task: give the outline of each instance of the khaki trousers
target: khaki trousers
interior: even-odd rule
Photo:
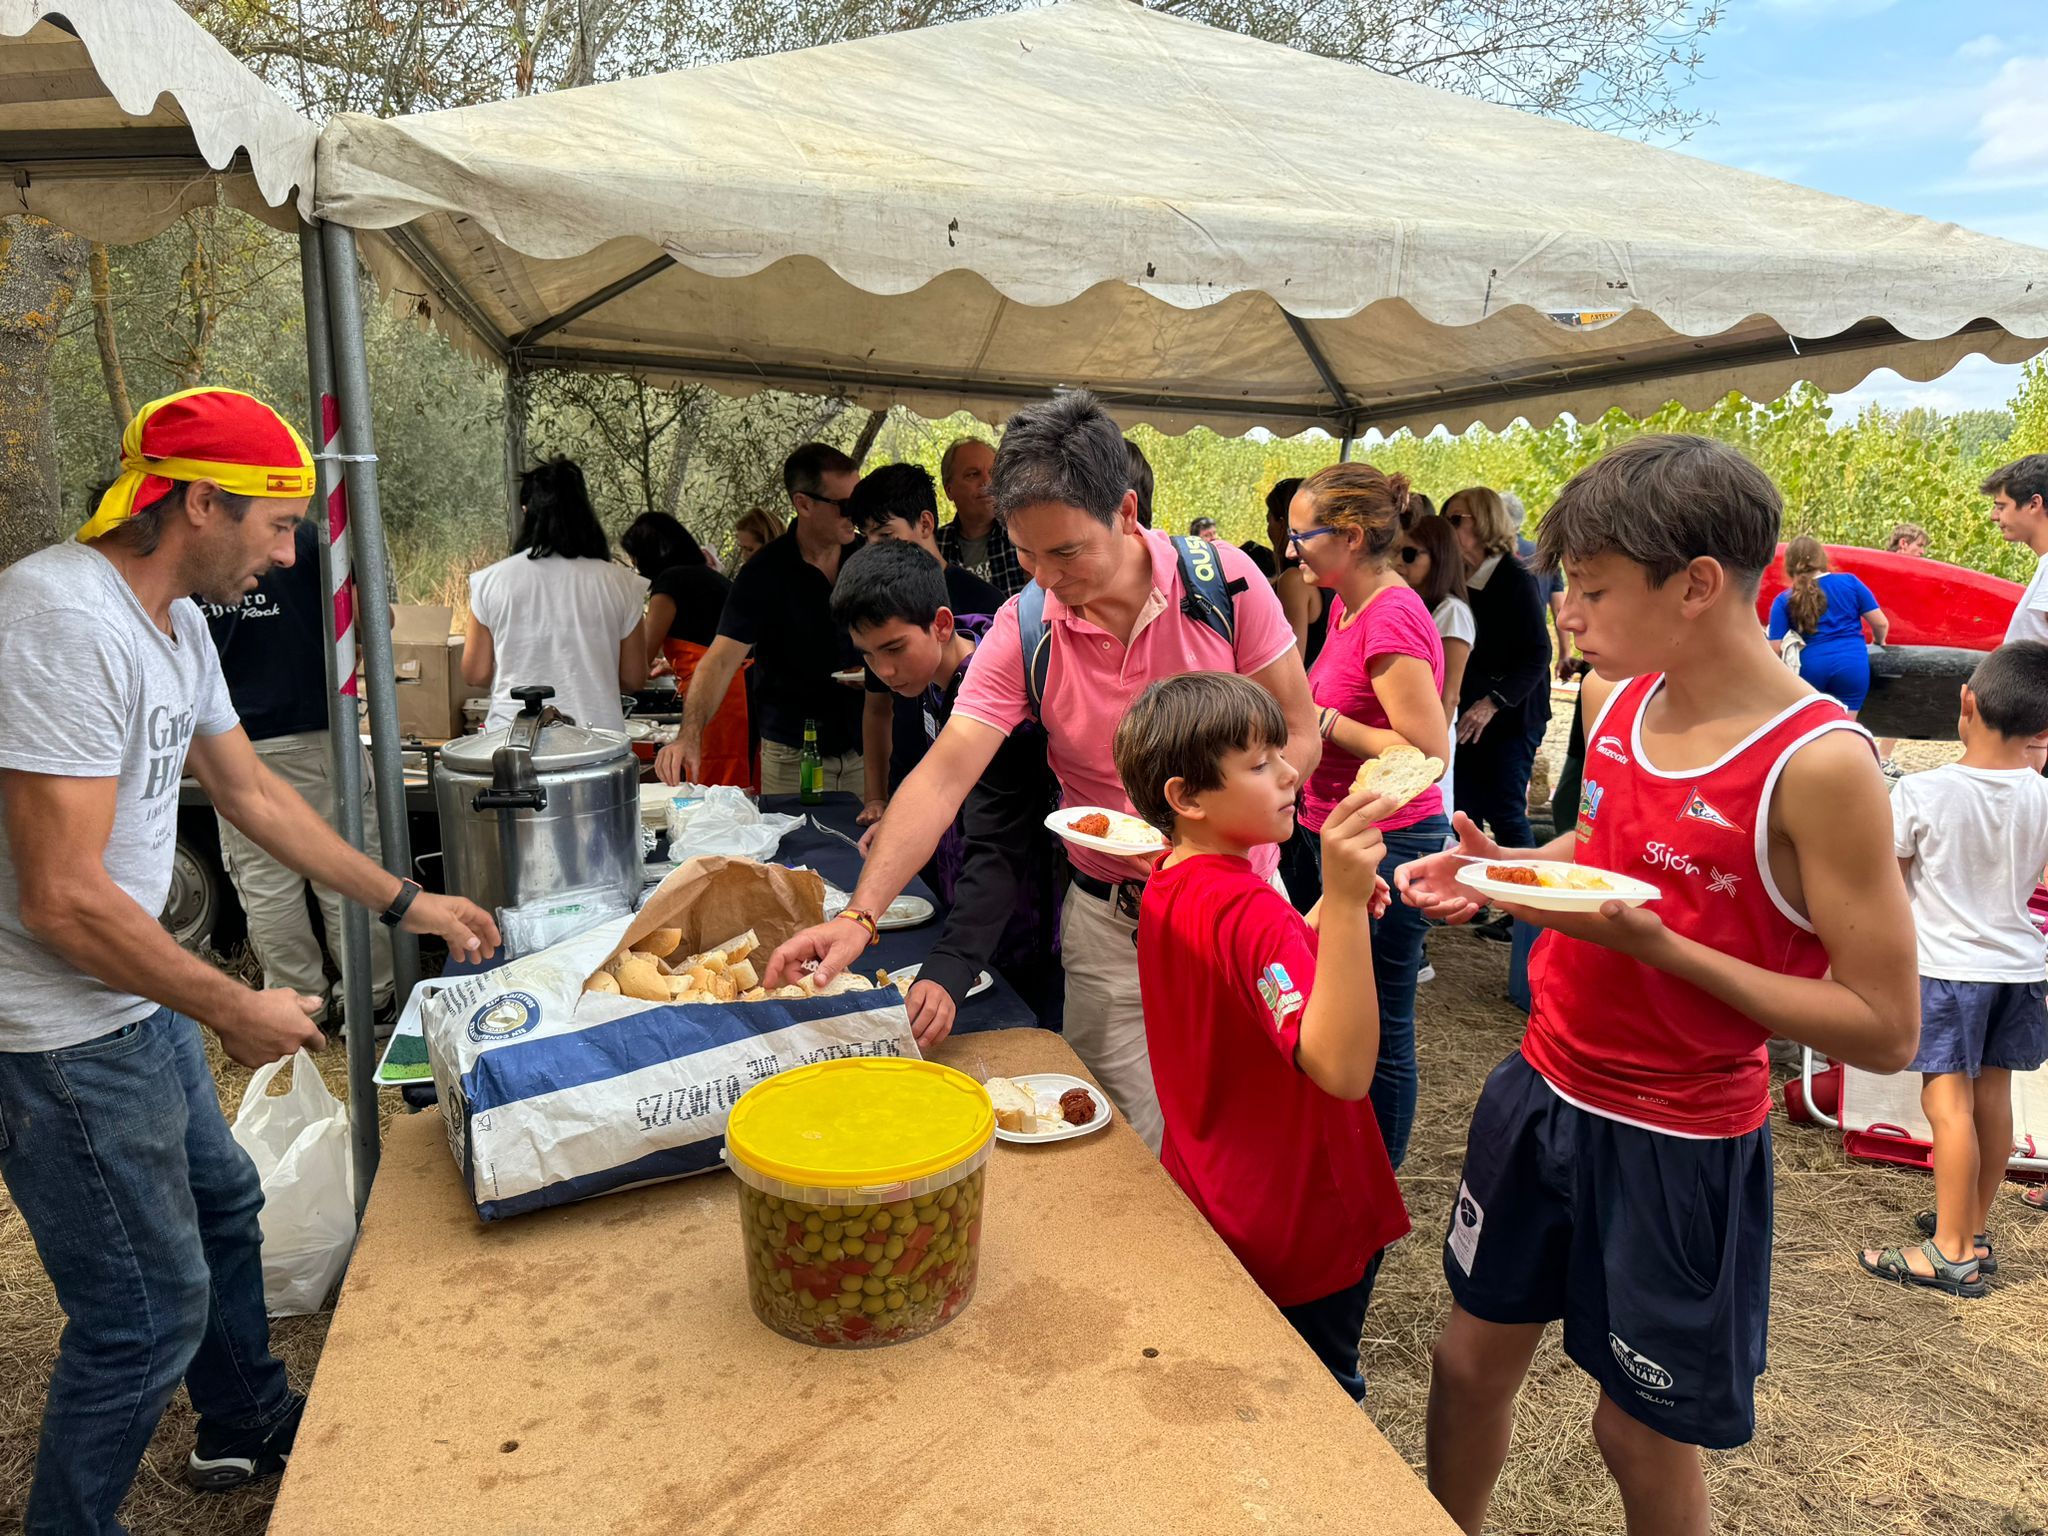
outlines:
[[[761,795],[794,795],[800,792],[801,749],[765,739],[761,743]],[[823,789],[827,792],[841,791],[862,797],[865,789],[862,754],[855,752],[822,757]]]
[[[247,917],[250,939],[264,970],[264,985],[326,998],[328,991],[319,936],[315,933],[304,900],[309,881],[282,864],[223,819],[219,823],[222,857]],[[294,733],[253,743],[260,760],[304,798],[329,825],[339,827],[327,732]],[[394,988],[390,941],[383,926],[372,921],[370,944],[373,1004],[381,1008],[391,999]],[[323,915],[328,946],[338,968],[343,954],[341,931],[342,897],[317,885],[314,890]],[[381,844],[370,788],[370,767],[364,753],[364,815],[366,852],[373,861],[381,860]],[[315,1022],[325,1020],[325,1006]]]
[[[1065,1039],[1155,1156],[1161,1148],[1163,1121],[1150,1066],[1135,944],[1136,921],[1118,914],[1111,903],[1070,885],[1065,901],[1061,933],[1061,958],[1065,973]]]

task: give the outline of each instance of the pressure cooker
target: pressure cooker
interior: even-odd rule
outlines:
[[[644,882],[639,825],[639,763],[624,733],[578,726],[546,702],[554,688],[531,684],[509,690],[523,707],[508,727],[450,741],[441,751],[434,779],[447,889],[495,912],[568,895],[615,895],[622,911],[631,911]]]

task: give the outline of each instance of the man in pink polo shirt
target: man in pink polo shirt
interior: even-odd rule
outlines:
[[[1242,552],[1226,546],[1215,551],[1234,594],[1231,640],[1185,609],[1183,571],[1171,539],[1140,527],[1124,439],[1092,395],[1074,391],[1019,411],[1007,426],[995,464],[995,504],[1017,553],[1040,587],[1050,652],[1039,709],[1064,804],[1131,809],[1112,761],[1111,738],[1127,707],[1150,681],[1192,670],[1246,674],[1274,695],[1289,722],[1287,757],[1304,777],[1315,767],[1321,745],[1299,651],[1276,594]],[[871,924],[927,860],[1006,736],[1034,716],[1019,631],[1019,597],[1004,604],[979,648],[951,718],[876,828],[863,876],[844,915],[793,937],[774,954],[766,980],[776,985],[813,959],[826,980],[855,960],[871,940]],[[1147,1050],[1133,936],[1148,863],[1069,847],[1074,873],[1062,919],[1066,1038],[1146,1143],[1158,1151],[1162,1127]],[[1277,862],[1277,848],[1259,849],[1253,865],[1270,877]]]

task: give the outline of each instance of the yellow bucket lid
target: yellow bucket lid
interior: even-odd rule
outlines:
[[[749,1169],[791,1185],[828,1189],[896,1186],[945,1172],[972,1158],[988,1144],[996,1127],[993,1107],[985,1090],[969,1076],[934,1062],[896,1058],[859,1058],[821,1063],[780,1073],[744,1092],[730,1113],[726,1135],[729,1155]]]

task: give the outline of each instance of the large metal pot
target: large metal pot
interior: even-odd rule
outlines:
[[[625,734],[576,726],[543,702],[554,693],[550,686],[523,686],[510,691],[524,706],[509,727],[451,741],[442,749],[434,782],[442,839],[446,888],[496,912],[574,891],[613,891],[629,911],[644,884],[639,825],[639,763]]]

